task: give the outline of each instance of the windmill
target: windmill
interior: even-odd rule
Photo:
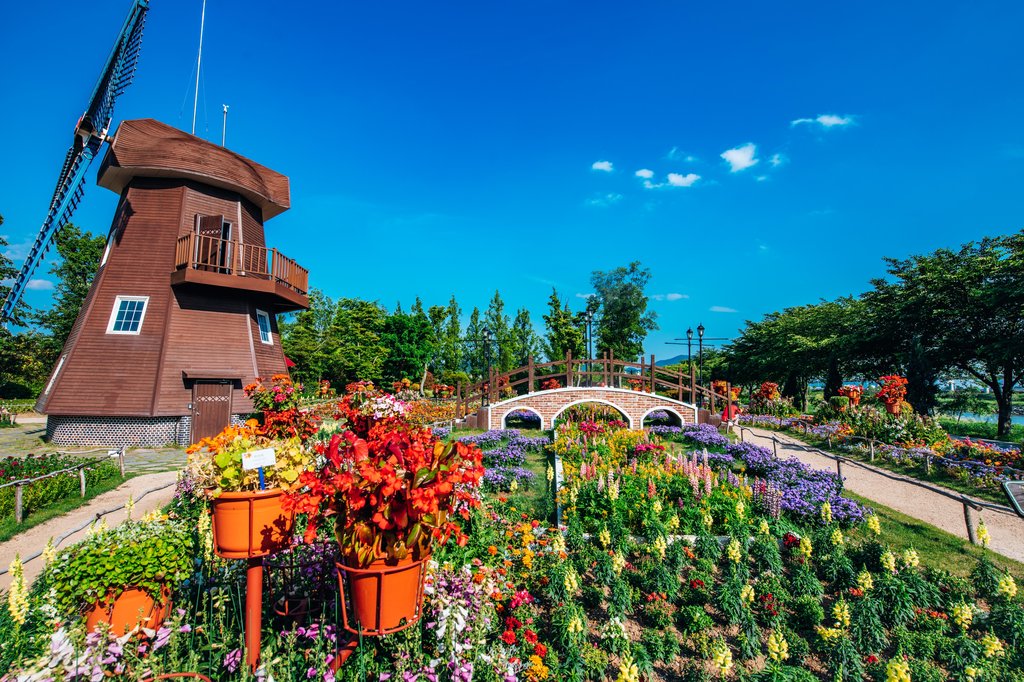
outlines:
[[[162,445],[169,442],[187,444],[216,433],[253,410],[243,388],[257,378],[288,372],[275,315],[308,307],[308,271],[265,244],[264,221],[290,208],[289,178],[225,148],[152,119],[126,120],[109,136],[112,103],[127,85],[134,70],[148,0],[135,1],[86,111],[79,123],[47,219],[4,307],[3,315],[8,319],[55,233],[68,221],[83,192],[85,171],[104,141],[108,144],[96,179],[99,185],[120,195],[98,271],[35,409],[47,415],[47,437],[58,445]]]
[[[69,222],[84,192],[86,173],[107,134],[112,119],[114,103],[132,81],[140,52],[143,27],[150,0],[134,0],[85,110],[75,126],[74,137],[59,175],[47,215],[19,273],[15,279],[0,311],[0,318],[5,324],[11,320],[28,284],[60,229]]]

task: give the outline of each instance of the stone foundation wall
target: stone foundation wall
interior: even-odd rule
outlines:
[[[53,445],[72,446],[141,447],[160,447],[168,444],[189,445],[191,438],[191,416],[147,417],[124,417],[49,415],[47,419],[47,438]],[[246,415],[232,415],[232,424],[243,423]]]

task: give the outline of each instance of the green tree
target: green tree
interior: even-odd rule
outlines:
[[[513,367],[520,367],[527,364],[531,356],[535,355],[539,346],[536,334],[528,310],[524,308],[517,311],[517,315],[514,319],[510,333],[510,354]]]
[[[1010,432],[1014,389],[1024,378],[1024,296],[1024,230],[1013,234],[964,244],[958,250],[944,249],[902,260],[887,259],[889,280],[874,280],[870,298],[891,317],[899,320],[898,327],[892,330],[891,341],[908,350],[920,343],[918,351],[926,362],[927,377],[951,368],[964,372],[991,389],[997,403],[998,437],[1007,438]]]
[[[492,349],[492,367],[499,372],[504,372],[513,368],[511,329],[509,317],[504,311],[505,305],[499,293],[496,289],[494,296],[491,300],[484,317],[484,326],[490,330],[495,343]]]
[[[466,339],[465,366],[470,375],[474,377],[484,377],[486,373],[486,355],[489,351],[485,349],[483,338],[483,331],[484,325],[481,320],[481,314],[478,308],[474,307],[470,315],[466,331]]]
[[[396,313],[387,318],[381,340],[388,351],[387,357],[383,364],[383,378],[386,383],[408,378],[414,382],[420,382],[426,369],[432,360],[434,349],[433,330],[428,318],[417,298],[417,303],[409,314]]]
[[[620,267],[608,272],[596,271],[592,273],[591,282],[600,305],[596,328],[598,355],[611,351],[617,358],[633,360],[643,353],[643,342],[650,331],[658,329],[655,312],[647,312],[648,298],[644,290],[651,277],[650,271],[639,262],[634,260],[628,267]]]
[[[82,230],[74,224],[66,224],[56,235],[54,242],[60,260],[51,267],[50,272],[57,280],[54,293],[54,303],[50,309],[39,315],[40,324],[50,332],[55,355],[60,352],[69,336],[97,273],[106,244],[106,238]]]
[[[546,334],[541,344],[548,361],[556,361],[565,358],[567,353],[571,352],[573,357],[580,358],[585,355],[585,341],[583,332],[576,315],[571,312],[568,302],[563,303],[560,299],[557,290],[553,289],[548,301],[548,313],[542,316],[545,324]]]
[[[337,378],[338,385],[342,386],[353,381],[362,380],[380,381],[384,364],[388,358],[390,346],[384,341],[384,333],[389,318],[385,309],[379,303],[344,297],[337,304],[329,333],[331,352],[331,374]]]
[[[454,295],[452,295],[447,308],[447,316],[441,340],[440,351],[445,374],[444,380],[448,383],[463,380],[461,375],[464,371],[464,350],[465,346],[462,338],[461,319],[461,309]]]
[[[331,335],[337,312],[337,305],[319,289],[312,289],[309,294],[309,308],[283,318],[279,320],[283,348],[285,355],[296,363],[293,374],[300,382],[315,383],[323,379],[334,381],[341,379],[336,373],[335,352],[337,348],[337,339]]]

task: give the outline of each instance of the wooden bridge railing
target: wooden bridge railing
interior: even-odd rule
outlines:
[[[716,405],[725,405],[732,388],[728,383],[725,395],[698,384],[691,365],[689,373],[658,366],[655,361],[655,356],[651,354],[649,363],[642,357],[639,363],[616,359],[613,354],[606,354],[599,358],[577,359],[568,354],[564,360],[536,364],[530,355],[527,365],[505,372],[491,371],[488,380],[466,385],[459,383],[456,388],[456,418],[461,418],[485,405],[545,389],[545,382],[556,381],[559,387],[600,387],[625,388],[707,406],[712,413],[716,413]]]

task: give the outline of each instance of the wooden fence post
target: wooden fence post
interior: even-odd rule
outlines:
[[[572,387],[573,383],[572,374],[572,355],[571,350],[567,350],[566,355],[566,388]]]
[[[963,506],[965,523],[967,528],[967,533],[970,543],[975,545],[978,544],[975,532],[974,514],[973,510],[967,501],[963,501]]]
[[[15,522],[18,524],[22,523],[23,519],[23,486],[19,484],[15,486]]]
[[[85,467],[83,466],[79,468],[80,496],[84,498],[86,494],[86,480]]]
[[[678,393],[677,398],[679,402],[683,402],[684,385],[683,380],[683,373],[681,369],[677,373],[678,387]]]
[[[461,417],[460,411],[461,409],[461,381],[457,381],[456,388],[455,418],[458,419]]]
[[[655,374],[656,370],[655,368],[656,366],[655,355],[651,353],[650,366],[651,394],[656,394],[656,378]]]
[[[534,363],[534,359],[532,355],[528,355],[528,384],[527,393],[533,393],[534,391],[535,370]]]
[[[607,383],[608,387],[613,387],[617,388],[616,374],[615,370],[614,359],[614,351],[610,349],[608,353],[609,363],[609,380]]]
[[[927,475],[931,475],[932,464],[932,460],[931,455],[925,455],[925,466]]]
[[[773,453],[776,458],[777,458],[777,442],[776,438],[772,435]]]
[[[640,384],[640,390],[643,391],[645,379],[644,375],[646,367],[645,366],[645,357],[641,354],[640,361],[640,372],[639,376]]]
[[[840,480],[840,486],[842,483],[843,475],[842,462],[841,458],[837,457],[836,459],[837,475]]]
[[[870,461],[873,462],[875,461],[875,443],[873,439],[871,439],[870,441],[869,439],[870,449]]]
[[[125,447],[123,446],[119,448],[118,453],[119,465],[120,473],[122,480],[125,476]]]
[[[697,405],[696,386],[696,377],[694,369],[692,362],[689,363],[690,377],[690,400],[693,404]]]

